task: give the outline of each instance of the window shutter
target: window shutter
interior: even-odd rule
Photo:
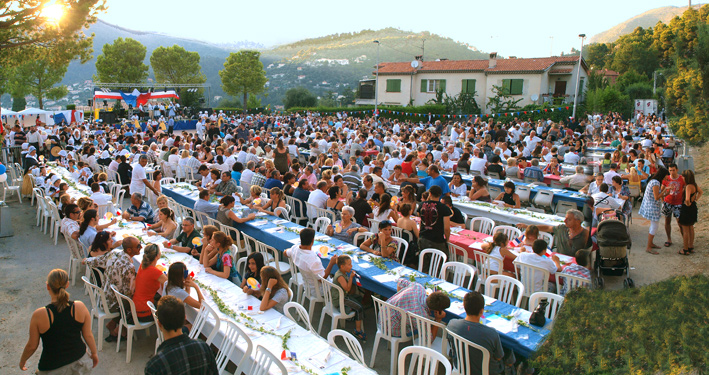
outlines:
[[[397,92],[401,92],[401,79],[398,79],[394,80],[394,91]]]
[[[446,80],[439,80],[439,89],[443,92],[445,93],[446,91]]]
[[[509,79],[504,79],[502,83],[503,93],[506,94],[510,94],[511,92],[511,80]]]
[[[523,92],[523,79],[512,79],[511,82],[510,89],[510,93],[513,95],[521,95]]]
[[[476,79],[466,79],[462,81],[462,93],[469,93],[471,94],[475,92]]]
[[[427,87],[428,83],[427,80],[423,79],[421,81],[420,92],[424,93],[427,92]]]

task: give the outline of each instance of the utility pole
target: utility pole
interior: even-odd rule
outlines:
[[[375,110],[374,114],[375,120],[378,116],[378,92],[379,70],[379,59],[380,43],[377,39],[373,42],[377,44],[377,62],[376,69],[375,90]]]
[[[582,44],[581,45],[581,49],[579,58],[578,63],[578,69],[576,81],[576,88],[574,96],[574,101],[572,114],[572,118],[576,121],[576,111],[579,94],[579,89],[580,73],[582,61],[582,57],[583,51],[584,40],[586,36],[585,34],[578,34],[581,39]]]
[[[421,59],[422,63],[424,61],[425,51],[425,42],[426,40],[425,37],[422,41],[422,54]]]

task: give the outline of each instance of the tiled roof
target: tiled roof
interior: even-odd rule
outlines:
[[[410,62],[388,62],[380,63],[379,68],[379,74],[411,74],[416,70],[420,73],[427,72],[476,71],[489,73],[526,72],[540,72],[545,71],[556,64],[574,64],[579,58],[575,56],[555,56],[557,57],[534,58],[515,58],[509,59],[497,58],[495,68],[489,68],[489,60],[456,60],[428,61],[420,62],[419,68],[415,69],[411,67]]]

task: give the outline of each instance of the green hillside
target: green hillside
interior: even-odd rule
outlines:
[[[130,30],[98,20],[86,33],[94,33],[94,58],[85,64],[71,63],[63,83],[71,87],[68,99],[47,104],[51,107],[74,103],[83,105],[93,95],[92,86],[87,83],[95,73],[95,59],[100,53],[104,44],[111,43],[118,37],[135,39],[147,47],[145,63],[149,65],[149,58],[153,50],[160,46],[179,45],[190,51],[200,53],[202,70],[211,86],[210,105],[215,106],[224,94],[218,73],[229,53],[244,48],[261,50],[263,63],[269,80],[267,95],[261,99],[263,104],[281,105],[286,89],[303,86],[319,96],[331,93],[342,95],[346,90],[354,90],[359,80],[371,77],[376,63],[377,46],[373,41],[380,40],[380,61],[410,61],[423,52],[426,60],[442,58],[455,59],[480,59],[488,56],[472,47],[447,38],[426,32],[417,33],[390,28],[379,30],[365,30],[360,32],[337,34],[300,41],[267,49],[257,43],[243,42],[231,44],[232,48],[215,45],[205,42],[169,36],[152,32]],[[4,95],[2,105],[9,105],[9,95]],[[425,51],[421,50],[425,39]]]
[[[613,27],[592,37],[590,43],[608,43],[616,41],[622,35],[630,33],[637,27],[642,27],[644,28],[653,27],[659,22],[668,23],[671,19],[684,13],[688,8],[687,6],[683,7],[669,6],[654,9],[647,11]],[[702,5],[692,5],[696,8]]]
[[[263,59],[269,80],[269,95],[265,103],[280,104],[285,91],[293,87],[304,86],[319,96],[331,92],[342,94],[345,89],[354,89],[359,80],[372,77],[377,55],[377,44],[373,42],[377,40],[382,44],[379,48],[379,61],[411,61],[418,55],[424,54],[424,59],[431,60],[442,58],[455,59],[480,59],[487,58],[487,54],[477,51],[472,47],[429,32],[416,33],[392,28],[378,30],[365,30],[355,33],[334,34],[318,38],[308,39],[262,51]]]

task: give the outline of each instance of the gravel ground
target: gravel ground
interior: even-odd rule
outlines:
[[[12,237],[0,238],[0,274],[2,278],[0,285],[0,343],[0,374],[24,373],[17,366],[28,335],[29,318],[34,310],[47,304],[50,299],[45,287],[45,277],[52,268],[68,268],[68,253],[66,244],[61,235],[57,245],[36,227],[35,208],[30,206],[26,199],[21,206],[16,200],[9,205],[14,233]],[[700,222],[697,226],[696,254],[688,257],[678,255],[677,251],[681,248],[681,239],[677,225],[673,222],[673,247],[659,249],[660,255],[650,255],[645,252],[649,222],[637,215],[637,206],[630,230],[633,241],[633,247],[630,253],[631,276],[637,286],[647,285],[676,275],[700,273],[709,273],[707,260],[707,219],[709,215],[703,205],[706,199],[700,201]],[[131,363],[125,364],[125,345],[119,353],[115,353],[115,343],[105,343],[103,350],[99,355],[100,363],[93,373],[100,374],[134,374],[142,372],[145,364],[154,351],[155,332],[153,330],[149,339],[142,333],[138,333],[138,340],[134,343]],[[708,163],[695,157],[695,168],[700,186],[709,191]],[[374,369],[381,373],[388,372],[389,353],[385,345],[380,347]],[[369,340],[363,345],[366,360],[370,359],[375,333],[374,324],[369,320],[364,324]],[[81,285],[81,281],[78,276],[76,285],[69,288],[72,298],[80,300],[90,307],[90,302]],[[606,289],[619,289],[623,287],[623,278],[608,276],[606,280]],[[35,373],[41,347],[28,361],[28,372]],[[661,229],[655,244],[662,245],[667,238]],[[696,156],[709,149],[692,150]],[[346,328],[351,331],[355,325],[350,321]],[[101,328],[94,323],[94,334]],[[370,309],[365,312],[371,317],[374,311]],[[319,309],[315,315],[319,317]]]

